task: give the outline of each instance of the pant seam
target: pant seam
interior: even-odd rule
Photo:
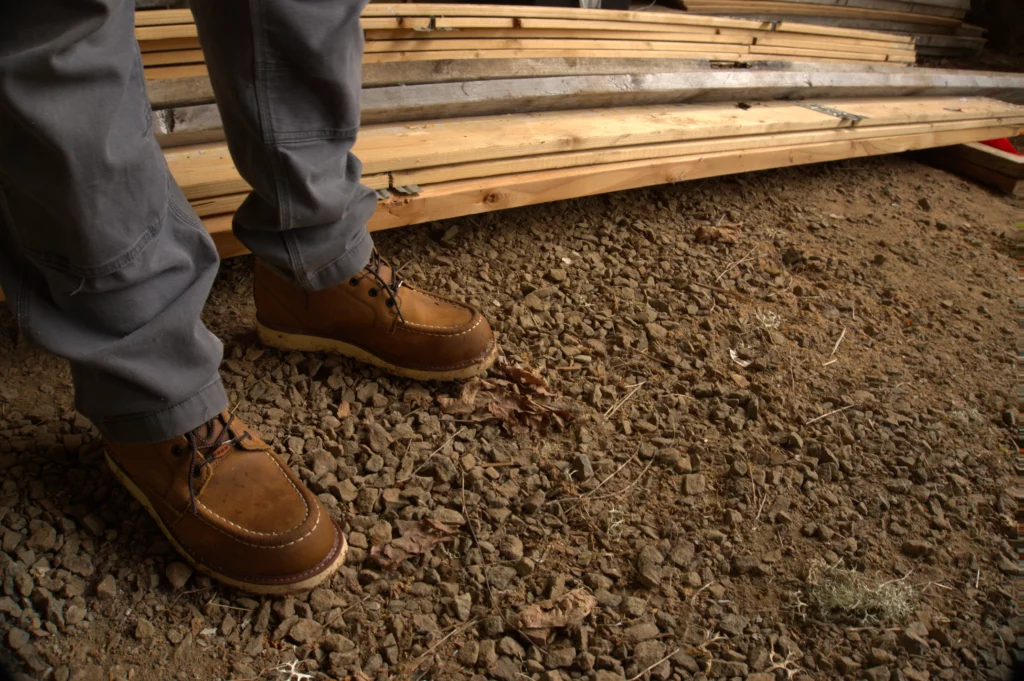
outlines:
[[[338,282],[333,282],[321,287],[316,287],[317,280],[325,271],[334,267],[341,261],[349,257],[355,252],[362,247],[366,239],[369,238],[369,231],[364,231],[358,242],[338,257],[308,275],[309,290],[322,290],[331,287],[346,277],[339,278]],[[364,262],[356,271],[357,273],[365,264]]]
[[[222,383],[219,374],[214,380],[204,386],[188,397],[174,404],[157,411],[114,418],[93,422],[100,430],[109,429],[114,429],[150,420],[157,419],[162,415],[174,410],[179,409],[200,398],[208,391],[217,387]]]

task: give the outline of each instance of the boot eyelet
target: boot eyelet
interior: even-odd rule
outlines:
[[[171,447],[170,453],[171,451],[172,456],[177,457],[184,453],[184,446],[176,444]]]
[[[369,289],[368,294],[372,297],[376,297],[378,294],[378,289],[374,288],[370,288],[372,289]]]
[[[355,278],[353,278],[349,280],[349,284],[352,286],[356,286],[359,284],[359,280]]]
[[[388,299],[385,304],[386,304],[387,307],[394,307],[394,301],[390,299]]]

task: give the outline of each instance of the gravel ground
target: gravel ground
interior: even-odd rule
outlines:
[[[0,637],[25,679],[66,681],[381,679],[588,681],[718,679],[915,681],[1007,678],[1012,661],[1014,552],[1015,276],[1010,237],[1021,205],[902,156],[775,171],[623,193],[409,228],[377,236],[382,251],[405,265],[408,279],[485,308],[501,338],[503,362],[484,379],[449,386],[397,380],[344,359],[264,350],[252,333],[251,264],[246,257],[225,263],[205,314],[227,346],[223,372],[238,414],[280,450],[345,527],[352,547],[347,564],[325,588],[291,598],[251,598],[212,583],[181,563],[150,519],[105,470],[96,431],[72,410],[70,375],[62,363],[18,341],[9,311],[0,312]]]

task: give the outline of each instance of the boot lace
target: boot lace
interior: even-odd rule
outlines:
[[[374,247],[368,263],[361,272],[350,280],[350,284],[356,286],[364,277],[371,276],[377,285],[369,290],[369,296],[376,297],[382,290],[387,297],[386,306],[394,309],[402,323],[406,321],[402,313],[398,295],[399,290],[404,283],[403,279],[400,275],[400,268],[391,268],[390,282],[386,280],[381,272],[382,266],[389,264]]]
[[[223,415],[219,415],[200,426],[184,434],[187,441],[185,445],[175,444],[171,450],[172,455],[179,456],[188,452],[190,456],[188,481],[191,509],[193,513],[198,513],[195,486],[195,480],[199,478],[203,468],[216,460],[216,452],[225,445],[233,445],[252,437],[247,430],[239,437],[234,437],[230,428],[235,419],[232,413],[225,419]]]

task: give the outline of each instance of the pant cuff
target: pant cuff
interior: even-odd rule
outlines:
[[[308,273],[301,285],[307,290],[316,291],[327,289],[352,277],[364,268],[369,261],[374,245],[369,232],[364,229],[356,244],[338,258],[316,271]]]
[[[133,415],[94,423],[104,437],[113,442],[124,443],[151,444],[173,439],[201,425],[226,409],[227,405],[227,396],[219,375],[216,380],[188,398],[172,406],[153,413]]]

